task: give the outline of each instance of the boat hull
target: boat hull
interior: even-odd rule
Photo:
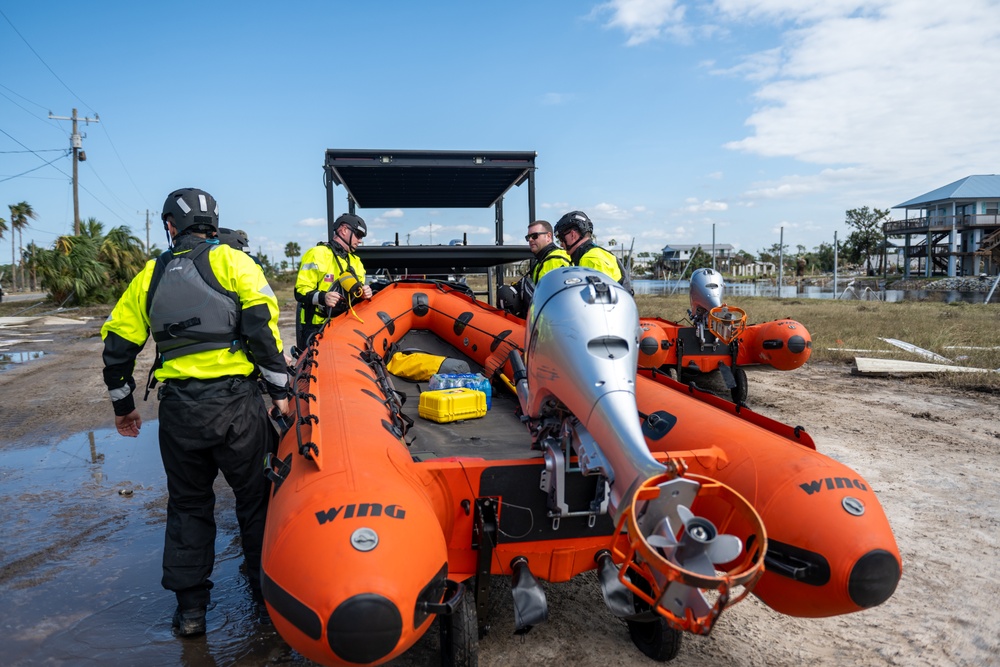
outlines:
[[[786,318],[747,326],[734,342],[726,343],[705,332],[705,343],[699,338],[696,327],[658,318],[641,318],[640,323],[641,329],[639,366],[645,368],[676,369],[679,375],[713,372],[721,365],[730,367],[764,365],[785,371],[793,370],[802,366],[811,356],[812,343],[810,334],[801,323]]]
[[[538,484],[545,464],[524,431],[522,452],[513,457],[493,452],[491,434],[476,430],[491,417],[459,425],[421,424],[421,428],[450,429],[448,440],[467,439],[472,451],[458,456],[419,455],[420,437],[404,436],[402,412],[416,413],[415,401],[402,410],[379,365],[410,332],[429,331],[450,349],[481,367],[500,386],[514,375],[507,356],[525,343],[524,321],[440,284],[391,284],[350,314],[332,321],[298,364],[299,424],[283,437],[272,473],[273,485],[262,560],[264,594],[279,634],[306,657],[324,664],[378,664],[403,653],[419,639],[458,582],[473,587],[478,574],[510,575],[512,559],[525,555],[532,575],[555,583],[595,568],[595,554],[614,545],[617,537],[610,517],[553,519]],[[853,470],[817,452],[808,434],[670,380],[659,372],[645,371],[636,383],[636,399],[648,447],[655,457],[683,459],[689,471],[727,485],[752,503],[767,529],[769,566],[753,592],[776,611],[797,616],[826,616],[857,611],[888,599],[898,581],[902,563],[887,519],[871,486]],[[716,522],[720,530],[745,540],[753,532],[707,500],[695,499],[694,513]],[[517,438],[516,401],[494,392],[492,413],[510,413],[506,436]],[[584,500],[594,493],[595,476],[573,478],[569,495]],[[497,534],[483,533],[491,512],[497,516]]]

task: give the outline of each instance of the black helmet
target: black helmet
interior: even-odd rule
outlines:
[[[592,235],[593,231],[593,224],[587,215],[581,211],[572,211],[562,216],[556,224],[554,228],[554,233],[557,238],[561,239],[571,230],[575,229],[582,235]]]
[[[250,252],[248,236],[246,232],[242,230],[234,230],[226,228],[218,228],[218,238],[220,242],[238,250],[249,253]]]
[[[169,216],[180,235],[192,231],[203,233],[218,230],[218,206],[216,200],[208,193],[200,189],[188,188],[183,188],[169,194],[163,206],[161,218],[165,223]]]
[[[336,231],[340,226],[345,225],[355,232],[359,238],[364,238],[367,234],[367,228],[366,224],[362,218],[356,215],[346,213],[341,215],[335,220],[334,231]]]

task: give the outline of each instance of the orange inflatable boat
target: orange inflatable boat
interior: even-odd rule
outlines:
[[[526,322],[507,315],[453,286],[437,283],[393,283],[327,325],[299,359],[296,379],[299,417],[266,467],[273,484],[263,551],[262,589],[278,633],[309,659],[328,665],[380,664],[404,653],[439,619],[444,664],[476,665],[479,633],[488,628],[490,577],[510,576],[518,632],[544,621],[549,612],[538,578],[558,583],[595,568],[610,612],[626,621],[632,641],[644,654],[662,662],[676,656],[683,632],[708,633],[719,614],[751,592],[780,613],[813,617],[850,613],[877,605],[891,597],[901,573],[901,561],[890,526],[873,490],[858,473],[816,451],[809,434],[676,382],[654,367],[636,373],[644,334],[633,300],[617,284],[588,269],[569,267],[552,271],[539,284]],[[464,389],[428,394],[428,384],[391,376],[385,364],[397,350],[417,350],[462,361],[493,381],[492,406],[483,411],[481,393]],[[432,421],[418,405],[440,400]]]
[[[639,362],[640,368],[661,370],[686,383],[712,372],[718,372],[729,389],[734,403],[745,403],[747,396],[747,378],[742,366],[767,365],[782,371],[794,370],[808,361],[812,347],[811,335],[802,324],[787,318],[751,325],[746,324],[747,316],[744,310],[723,303],[724,281],[722,275],[712,269],[704,268],[693,272],[690,281],[690,325],[657,318],[645,318],[641,321],[640,352]]]

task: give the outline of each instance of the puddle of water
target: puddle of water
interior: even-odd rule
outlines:
[[[0,364],[15,363],[21,363],[41,358],[47,354],[43,351],[28,351],[26,352],[4,352],[0,353]]]
[[[79,666],[122,664],[200,667],[278,665],[314,665],[286,644],[272,627],[261,627],[257,620],[246,580],[240,572],[242,556],[232,493],[220,475],[215,487],[218,531],[211,606],[207,614],[207,636],[191,639],[175,638],[170,631],[175,597],[160,586],[167,494],[157,441],[158,422],[146,423],[137,439],[120,437],[114,429],[79,433],[53,445],[26,447],[18,442],[2,451],[0,462],[0,626],[3,630],[3,665],[69,664]],[[432,627],[409,653],[386,664],[395,667],[415,667],[439,662],[437,626]]]
[[[232,495],[221,476],[216,486],[218,534],[212,608],[208,612],[208,636],[184,641],[172,636],[170,624],[175,604],[173,595],[159,586],[166,510],[166,485],[157,443],[157,422],[145,423],[139,439],[123,438],[112,430],[77,434],[51,446],[8,449],[0,460],[0,590],[0,625],[4,630],[4,665],[60,664],[87,665],[119,664],[212,666],[217,665],[311,664],[289,648],[271,628],[262,628],[256,620],[247,583],[238,570],[242,560]],[[132,490],[131,495],[120,495],[120,489]]]

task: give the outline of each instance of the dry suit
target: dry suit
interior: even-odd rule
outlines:
[[[620,284],[631,293],[632,289],[627,273],[618,258],[609,251],[597,245],[593,241],[588,239],[579,245],[571,254],[573,265],[591,268],[604,273]]]
[[[533,295],[535,287],[544,275],[554,269],[572,264],[570,257],[565,251],[551,242],[534,254],[527,273],[519,279],[515,285],[504,285],[499,288],[497,295],[498,306],[505,311],[522,318],[526,317]]]
[[[302,257],[296,281],[294,293],[297,302],[296,325],[296,345],[300,351],[307,347],[310,337],[320,329],[329,317],[346,312],[351,302],[338,281],[344,273],[350,273],[362,286],[365,281],[365,269],[361,260],[357,255],[348,251],[334,241],[333,243],[321,243],[308,250]],[[346,297],[331,309],[323,304],[324,294],[331,290],[336,290]]]
[[[259,266],[247,254],[196,236],[180,235],[171,250],[148,262],[128,287],[102,328],[104,376],[117,415],[129,414],[134,408],[134,361],[151,334],[157,346],[155,378],[163,383],[159,390],[159,445],[169,492],[163,559],[163,587],[176,593],[180,609],[203,607],[209,602],[216,538],[214,482],[220,470],[233,491],[248,577],[255,599],[260,600],[260,560],[269,488],[263,472],[265,454],[274,434],[255,378],[258,371],[271,398],[289,398],[290,391],[279,331],[277,301]]]

